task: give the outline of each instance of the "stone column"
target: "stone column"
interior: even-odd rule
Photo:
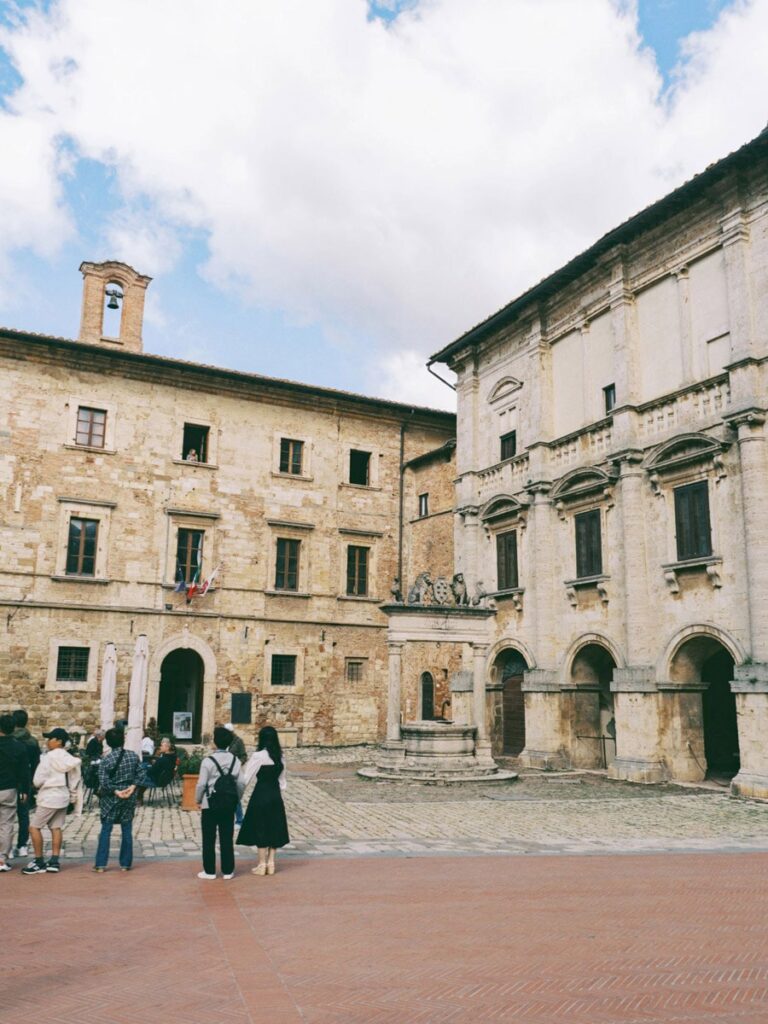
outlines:
[[[754,663],[736,667],[731,687],[736,699],[740,760],[740,770],[731,783],[732,795],[768,800],[768,745],[765,738],[768,733],[768,663]]]
[[[387,744],[398,743],[401,738],[400,728],[401,704],[401,674],[402,652],[405,643],[399,642],[390,642],[388,646],[389,662],[389,679],[387,713]]]
[[[472,643],[473,659],[473,716],[478,744],[482,741],[487,743],[488,733],[486,719],[486,704],[485,681],[486,661],[489,645]]]
[[[659,717],[659,698],[654,677],[654,671],[649,665],[614,669],[611,690],[614,695],[614,711],[616,731],[616,757],[608,772],[609,777],[635,782],[654,783],[664,781],[666,775],[659,751],[660,722]]]
[[[520,756],[520,763],[524,766],[550,770],[566,768],[568,764],[562,731],[563,725],[560,688],[553,671],[536,669],[525,671],[522,687],[525,703],[526,745]]]

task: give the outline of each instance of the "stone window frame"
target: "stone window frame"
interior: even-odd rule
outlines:
[[[618,472],[614,467],[607,471],[598,466],[577,467],[563,476],[551,491],[550,498],[561,522],[569,526],[571,533],[571,542],[568,547],[569,553],[570,578],[563,581],[567,598],[573,608],[579,608],[579,593],[584,590],[595,589],[603,605],[609,604],[608,584],[610,580],[611,550],[608,541],[609,522],[608,513],[614,506],[614,488],[618,478]],[[591,576],[579,577],[577,570],[576,515],[597,510],[600,514],[601,572]]]
[[[345,657],[344,668],[344,682],[353,685],[358,685],[366,683],[368,675],[370,659],[366,656],[349,656]],[[352,679],[350,676],[350,665],[360,666],[360,675],[358,679]]]
[[[45,692],[95,692],[98,686],[99,646],[96,642],[83,641],[72,637],[65,638],[59,637],[49,638],[48,665],[45,686]],[[87,648],[89,653],[87,677],[85,681],[57,680],[57,672],[59,653],[59,649],[64,647],[74,647]]]
[[[381,603],[381,599],[378,593],[379,541],[384,532],[339,528],[340,542],[339,562],[338,599],[343,601]],[[347,594],[347,560],[349,547],[365,547],[369,550],[367,571],[368,593],[364,595]]]
[[[493,581],[482,581],[489,584],[489,596],[497,600],[510,599],[516,611],[522,611],[525,588],[519,584],[523,577],[523,542],[528,516],[528,503],[506,494],[497,494],[484,504],[477,514],[483,527],[486,539],[490,545],[485,564],[492,565]],[[513,588],[499,589],[498,584],[497,537],[513,531],[517,532],[516,545],[518,586]]]
[[[341,487],[366,491],[376,491],[381,490],[381,477],[380,466],[383,456],[382,449],[361,440],[346,438],[340,453],[341,462],[340,473]],[[367,484],[358,484],[350,482],[349,478],[350,470],[350,453],[354,450],[369,453],[369,471]]]
[[[179,424],[174,424],[173,455],[172,460],[174,464],[192,469],[202,468],[203,469],[214,470],[218,469],[218,453],[219,432],[216,424],[212,420],[195,416],[184,416]],[[183,445],[184,429],[186,425],[203,428],[208,428],[206,462],[196,461],[189,461],[183,458]]]
[[[104,584],[109,582],[108,567],[109,540],[112,510],[116,507],[116,503],[71,497],[58,497],[60,507],[56,557],[52,579],[74,583],[91,583]],[[70,520],[73,518],[96,520],[98,525],[94,574],[88,576],[66,573]]]
[[[267,518],[266,523],[269,528],[265,566],[264,590],[267,595],[291,598],[307,598],[311,596],[312,578],[312,553],[311,534],[315,528],[314,524]],[[298,590],[278,590],[275,586],[277,551],[277,540],[299,540]]]
[[[304,647],[298,644],[291,644],[277,643],[271,640],[265,647],[264,660],[264,670],[263,693],[271,695],[292,695],[304,692]],[[295,669],[295,681],[292,686],[282,685],[273,686],[271,682],[272,676],[272,660],[275,655],[282,656],[292,656],[296,658]]]
[[[218,542],[216,525],[220,513],[170,508],[165,510],[168,518],[168,533],[167,537],[163,588],[172,589],[176,586],[178,530],[183,529],[203,532],[202,555],[200,578],[201,583],[210,576],[217,563],[215,559]]]
[[[87,396],[73,395],[67,399],[66,438],[63,446],[69,450],[112,455],[116,453],[115,440],[117,413],[117,405],[112,401],[102,401],[99,396],[91,395]],[[106,415],[104,445],[100,446],[77,444],[77,431],[78,413],[81,408],[87,408],[104,411]]]
[[[704,433],[684,433],[657,445],[646,458],[644,465],[653,495],[663,501],[666,509],[665,522],[665,546],[666,558],[660,567],[669,592],[673,595],[680,593],[680,573],[705,572],[713,590],[722,587],[721,569],[723,560],[720,554],[720,525],[717,513],[716,488],[728,475],[723,458],[731,443]],[[677,538],[677,520],[675,512],[675,490],[679,487],[705,481],[708,485],[708,504],[711,544],[711,554],[682,560],[678,559]]]
[[[272,459],[271,476],[282,479],[308,482],[314,480],[313,467],[314,446],[312,436],[287,429],[273,430],[272,441]],[[303,444],[302,459],[302,474],[296,474],[280,471],[280,463],[281,441],[284,439],[299,441]]]

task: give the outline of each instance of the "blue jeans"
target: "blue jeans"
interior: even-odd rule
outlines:
[[[119,863],[122,868],[128,868],[132,867],[133,853],[132,830],[133,819],[119,822],[122,831],[119,855]],[[95,862],[95,867],[106,867],[109,858],[111,833],[113,827],[116,823],[108,819],[102,821]]]
[[[235,815],[235,824],[238,826],[242,825],[244,817],[244,814],[241,801],[238,801],[236,808]]]

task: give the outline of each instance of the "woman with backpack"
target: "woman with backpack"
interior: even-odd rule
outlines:
[[[221,867],[224,880],[234,877],[234,820],[236,808],[245,788],[240,761],[227,750],[231,740],[231,733],[221,725],[214,729],[214,752],[203,759],[195,793],[196,801],[201,812],[203,870],[196,876],[201,879],[216,879],[216,858],[215,849],[217,832],[219,838]]]
[[[259,733],[256,750],[245,767],[246,784],[255,776],[256,782],[237,841],[238,845],[254,846],[258,848],[258,865],[251,871],[259,876],[275,874],[275,850],[290,843],[282,792],[286,787],[286,775],[282,752],[277,732],[272,726],[264,726]]]

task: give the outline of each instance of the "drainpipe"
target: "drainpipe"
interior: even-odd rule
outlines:
[[[398,577],[401,593],[404,593],[403,569],[403,547],[404,525],[404,441],[407,428],[407,421],[401,421],[400,434],[399,477],[399,508],[398,531]],[[415,410],[411,409],[409,415],[413,416]]]
[[[432,369],[433,361],[429,361],[426,365],[427,371],[437,379],[450,388],[455,392],[457,390],[455,385],[451,383],[447,380],[442,377]]]

